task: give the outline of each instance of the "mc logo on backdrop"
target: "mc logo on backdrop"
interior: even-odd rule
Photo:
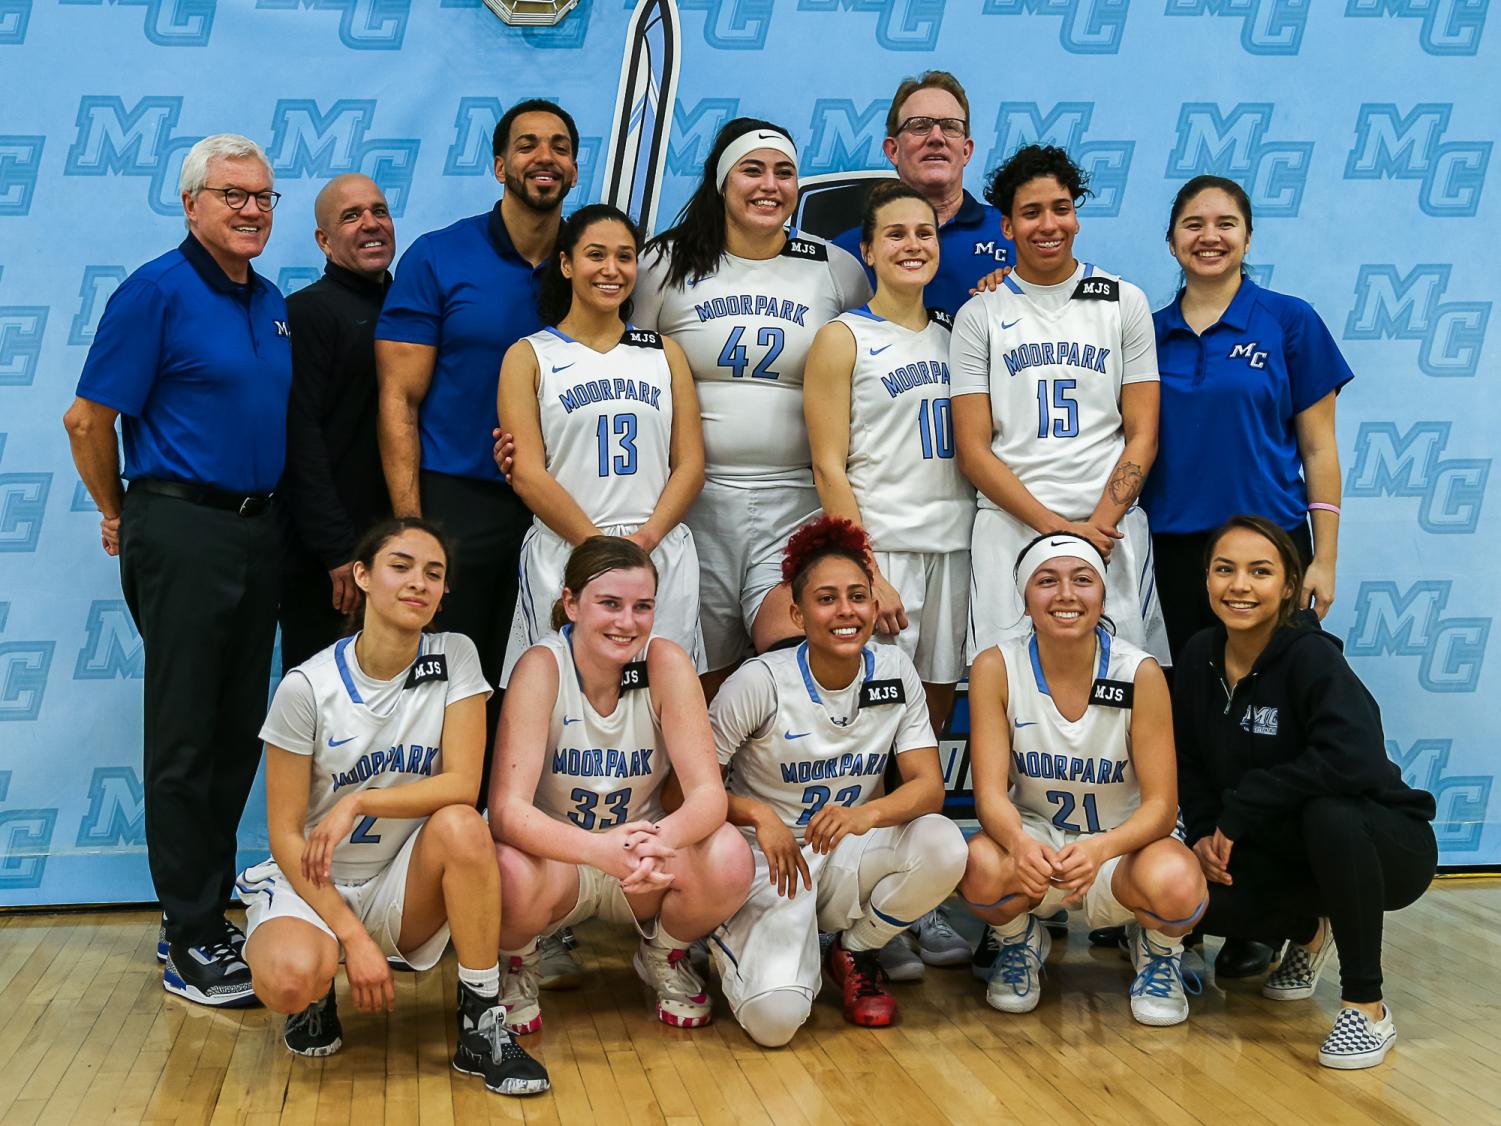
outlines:
[[[1445,617],[1443,613],[1452,592],[1451,580],[1422,580],[1402,591],[1394,581],[1361,582],[1355,601],[1355,622],[1347,639],[1346,652],[1350,657],[1418,656],[1418,682],[1425,690],[1437,693],[1474,692],[1478,685],[1492,618],[1484,617]]]
[[[1165,14],[1169,16],[1193,16],[1210,15],[1240,19],[1242,23],[1240,38],[1242,47],[1247,53],[1259,55],[1296,55],[1300,49],[1312,0],[1167,0]]]
[[[774,0],[677,0],[680,12],[697,11],[706,13],[703,28],[704,39],[709,46],[723,50],[760,50],[764,48],[773,14]]]
[[[876,41],[883,48],[893,51],[930,51],[936,48],[945,8],[944,0],[798,0],[797,11],[814,12],[839,12],[878,13],[876,24]]]
[[[39,541],[53,476],[52,472],[0,472],[0,553],[34,553]],[[0,603],[0,630],[4,629],[9,602]],[[7,434],[0,432],[0,461],[4,460]],[[0,674],[0,687],[5,679]]]
[[[325,180],[344,173],[361,172],[377,182],[386,194],[392,216],[399,218],[403,214],[416,169],[420,139],[366,138],[376,112],[375,99],[339,99],[324,113],[312,99],[281,99],[276,103],[272,121],[272,138],[266,152],[277,175]]]
[[[35,379],[42,348],[49,308],[44,306],[0,305],[0,387],[30,387]],[[5,523],[5,510],[0,507],[0,527]],[[4,440],[0,434],[0,454],[3,454]],[[4,282],[4,269],[0,266],[0,282]],[[0,551],[5,549],[0,541]]]
[[[1419,103],[1404,115],[1394,103],[1367,103],[1360,107],[1355,127],[1355,141],[1346,161],[1344,176],[1350,180],[1414,180],[1419,182],[1418,203],[1423,213],[1437,217],[1471,217],[1477,214],[1493,142],[1445,141],[1454,105],[1447,103]]]
[[[338,35],[345,47],[357,50],[400,50],[410,12],[410,0],[257,0],[256,7],[263,10],[338,10],[340,14]]]
[[[45,137],[38,135],[2,135],[0,139],[0,216],[22,216],[29,213],[40,170]]]
[[[1273,103],[1239,103],[1225,115],[1215,103],[1183,103],[1176,127],[1176,144],[1168,159],[1165,176],[1174,180],[1186,180],[1205,173],[1231,178],[1242,184],[1249,194],[1256,217],[1297,217],[1306,187],[1314,144],[1310,141],[1268,141],[1274,110]]]
[[[1493,302],[1487,301],[1443,301],[1453,268],[1447,264],[1421,264],[1402,274],[1395,265],[1365,265],[1360,268],[1355,287],[1356,301],[1346,321],[1344,335],[1346,340],[1375,342],[1384,339],[1418,342],[1418,366],[1425,375],[1436,377],[1473,377],[1477,372]]]
[[[24,43],[31,11],[31,0],[0,0],[0,46],[9,45],[18,45]]]
[[[1439,56],[1476,55],[1484,28],[1489,0],[1348,0],[1345,13],[1347,17],[1379,17],[1388,15],[1422,20],[1420,42],[1424,52]]]
[[[216,7],[216,0],[110,0],[109,7],[145,7],[144,33],[148,41],[159,46],[203,47],[209,43]],[[104,7],[106,0],[60,0],[64,6],[87,6]]]
[[[1119,52],[1124,34],[1130,0],[986,0],[981,10],[983,15],[1041,15],[1061,18],[1059,36],[1063,49],[1076,54],[1113,54]]]
[[[33,889],[41,886],[58,812],[56,808],[0,808],[0,890]],[[0,803],[6,802],[10,794],[13,772],[4,769],[0,774]],[[0,719],[5,717],[0,709]]]
[[[1445,457],[1452,422],[1417,422],[1403,433],[1394,422],[1362,422],[1355,443],[1355,458],[1345,484],[1345,498],[1419,498],[1418,520],[1421,530],[1434,534],[1471,534],[1477,530],[1492,461],[1488,458]]]
[[[1388,757],[1398,764],[1405,783],[1433,793],[1437,808],[1434,827],[1440,850],[1472,852],[1479,850],[1494,780],[1490,774],[1462,775],[1451,773],[1449,763],[1453,747],[1452,739],[1418,739],[1405,752],[1397,742],[1388,739],[1386,744]]]
[[[1065,148],[1089,176],[1094,195],[1081,209],[1084,213],[1113,217],[1119,214],[1130,170],[1134,141],[1085,141],[1096,105],[1086,102],[1060,102],[1046,115],[1036,102],[1003,102],[997,111],[994,142],[985,166],[989,168],[999,165],[1021,146],[1036,143]]]
[[[73,143],[66,155],[63,174],[70,176],[102,176],[110,174],[145,178],[149,181],[148,202],[152,210],[163,215],[181,214],[178,180],[183,159],[199,136],[178,136],[175,131],[184,104],[181,96],[144,96],[130,108],[119,96],[87,95],[80,99]]]
[[[67,341],[68,345],[87,346],[92,344],[97,327],[108,299],[128,275],[125,267],[120,265],[89,265],[85,267],[79,290],[79,307],[71,321]]]

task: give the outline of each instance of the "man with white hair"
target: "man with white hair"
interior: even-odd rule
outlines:
[[[291,354],[286,305],[278,289],[249,265],[265,249],[278,196],[265,152],[247,137],[220,133],[196,143],[183,163],[179,187],[189,234],[179,246],[136,270],[109,299],[65,420],[77,469],[101,513],[101,539],[105,554],[120,557],[123,593],[145,644],[144,723],[144,797],[148,860],[164,916],[160,953],[166,990],[205,1005],[236,1006],[255,1004],[239,931],[222,917],[236,871],[236,831],[259,761],[281,570],[282,539],[271,496],[283,473]],[[116,416],[123,416],[125,490],[116,445]]]

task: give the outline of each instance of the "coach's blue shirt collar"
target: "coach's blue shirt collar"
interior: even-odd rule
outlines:
[[[1239,288],[1217,323],[1243,332],[1249,327],[1252,308],[1261,289],[1248,277],[1243,277]],[[1181,288],[1167,310],[1167,322],[1163,327],[1169,331],[1179,331],[1196,336],[1182,314],[1182,302],[1185,290]]]
[[[945,226],[966,228],[979,227],[986,221],[986,208],[965,189],[962,195],[961,206]]]
[[[211,255],[193,235],[189,234],[180,245],[178,249],[207,285],[218,291],[248,300],[255,290],[265,288],[268,283],[247,263],[248,276],[246,284],[233,282]]]
[[[532,265],[523,258],[516,249],[505,223],[502,213],[502,202],[498,200],[489,214],[487,220],[488,235],[497,254],[525,265],[530,269]]]

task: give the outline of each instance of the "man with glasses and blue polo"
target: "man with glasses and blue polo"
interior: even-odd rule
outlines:
[[[932,70],[903,80],[892,99],[883,149],[900,179],[919,192],[934,206],[939,222],[940,263],[937,273],[925,291],[927,303],[955,316],[979,281],[1000,268],[1014,266],[1014,246],[1002,235],[999,209],[983,204],[963,188],[964,171],[975,149],[970,130],[968,99],[960,82],[947,71]],[[858,225],[832,240],[860,259],[860,231]]]
[[[179,246],[136,270],[109,299],[65,420],[77,469],[100,511],[103,550],[120,559],[123,593],[144,642],[144,797],[148,861],[165,917],[160,947],[166,990],[201,1004],[224,1007],[255,1004],[240,932],[223,917],[236,870],[236,832],[260,758],[259,728],[265,712],[281,575],[282,538],[272,497],[283,470],[292,361],[286,305],[278,289],[249,265],[265,249],[278,196],[265,152],[247,137],[220,133],[196,143],[184,161],[179,184],[188,234]],[[116,416],[123,416],[124,479],[116,447]]]

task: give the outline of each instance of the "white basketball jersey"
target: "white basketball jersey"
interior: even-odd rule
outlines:
[[[643,261],[638,288],[641,323],[667,335],[684,349],[696,382],[703,423],[707,477],[717,480],[811,483],[811,459],[802,407],[803,372],[806,355],[819,328],[844,310],[863,304],[871,292],[863,270],[851,254],[818,238],[793,232],[779,256],[761,261],[724,254],[717,272],[681,287],[666,287],[666,254],[651,254]]]
[[[944,311],[933,308],[927,328],[919,333],[882,318],[863,307],[838,316],[855,338],[856,358],[851,377],[850,429],[847,474],[873,547],[882,551],[941,553],[969,549],[975,508],[974,489],[958,470],[950,411],[949,328],[953,321]]]
[[[983,390],[990,395],[994,434],[992,449],[1040,503],[1069,519],[1084,519],[1098,502],[1125,445],[1120,402],[1123,383],[1158,380],[1153,326],[1146,296],[1135,286],[1083,262],[1068,280],[1055,286],[1037,286],[1011,274],[996,291],[978,294],[961,309],[953,334],[954,395]],[[981,331],[989,370],[978,382],[975,362],[965,362],[964,354]],[[979,504],[994,509],[995,503],[981,493]]]
[[[1149,654],[1097,627],[1096,679],[1086,711],[1081,719],[1071,723],[1057,710],[1045,680],[1035,635],[1003,641],[999,647],[1005,661],[1008,689],[1007,719],[1011,730],[1010,798],[1018,806],[1049,818],[1056,826],[1072,832],[1103,832],[1121,825],[1140,805],[1140,788],[1131,753],[1132,690],[1137,668]]]
[[[670,372],[660,337],[654,332],[628,328],[613,349],[602,354],[550,327],[525,338],[535,352],[539,369],[538,397],[547,471],[573,497],[596,527],[642,524],[651,516],[669,477],[673,403]]]
[[[584,693],[573,659],[568,626],[562,631],[546,636],[538,644],[553,653],[559,668],[559,687],[550,722],[547,754],[534,798],[535,807],[555,819],[566,820],[588,831],[605,831],[635,820],[658,820],[665,816],[659,792],[670,771],[659,719],[653,707],[646,672],[646,655],[651,641],[624,670],[618,704],[609,716],[599,715]]]
[[[295,668],[288,679],[300,674],[312,688],[316,711],[312,772],[305,831],[310,832],[346,794],[360,790],[395,787],[440,774],[442,770],[441,744],[446,707],[450,701],[449,667],[460,663],[459,647],[468,647],[468,665],[479,671],[472,641],[457,633],[423,634],[418,656],[404,676],[388,682],[373,682],[358,669],[353,650],[356,637],[346,637]],[[351,883],[366,880],[382,872],[424,820],[361,817],[348,836],[334,847],[331,875],[335,881]],[[261,736],[277,743],[276,722],[281,712],[275,705]]]
[[[849,688],[835,692],[818,686],[808,665],[806,641],[796,647],[778,650],[753,658],[724,683],[710,710],[721,764],[729,767],[726,785],[729,792],[769,803],[802,844],[808,822],[828,802],[854,807],[868,800],[878,786],[890,754],[937,744],[928,721],[922,684],[909,658],[892,646],[865,647],[862,673]],[[738,722],[745,723],[737,693],[759,696],[766,681],[751,667],[759,665],[770,671],[775,700],[758,702],[766,717],[740,739],[727,733]]]

